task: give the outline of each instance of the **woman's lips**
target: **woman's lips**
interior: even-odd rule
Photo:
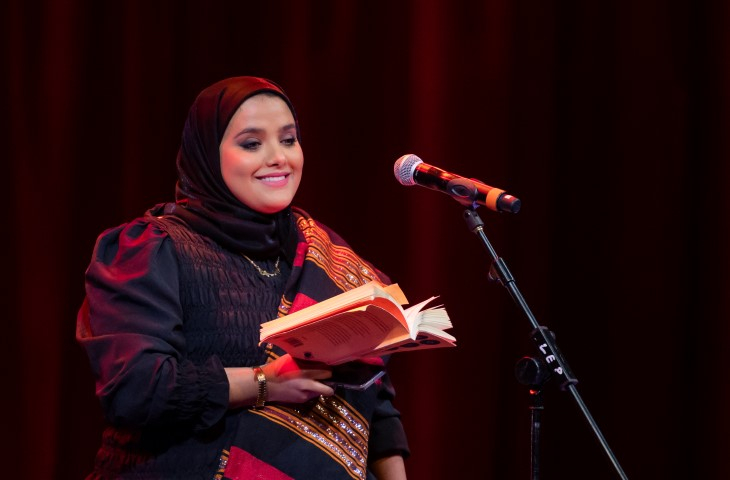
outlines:
[[[276,187],[285,186],[288,182],[289,174],[285,174],[274,174],[257,177],[263,183],[268,186]]]

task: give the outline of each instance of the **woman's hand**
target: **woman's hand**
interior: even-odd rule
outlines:
[[[334,389],[318,381],[331,377],[331,370],[326,365],[298,362],[288,354],[262,366],[261,367],[266,378],[267,388],[267,402],[296,403],[303,403],[321,395],[330,396],[334,394]],[[225,368],[229,383],[229,408],[236,408],[254,405],[258,394],[258,384],[252,368]]]
[[[298,362],[287,354],[271,362],[266,364],[261,367],[267,379],[268,401],[272,402],[295,403],[302,403],[321,395],[328,396],[334,395],[334,389],[318,381],[329,378],[331,374],[330,368],[325,365]]]

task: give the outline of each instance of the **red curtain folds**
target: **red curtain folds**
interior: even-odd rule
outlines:
[[[480,210],[492,243],[508,264],[539,322],[551,328],[580,382],[578,388],[630,478],[725,478],[730,472],[724,459],[730,394],[722,355],[728,340],[728,152],[728,10],[725,5],[691,1],[473,2],[300,1],[260,2],[193,1],[121,2],[10,0],[2,4],[4,127],[1,134],[8,164],[4,185],[9,197],[2,247],[6,266],[3,289],[6,317],[2,356],[5,447],[0,468],[7,474],[29,473],[35,478],[75,479],[89,471],[102,420],[85,358],[73,341],[75,314],[83,294],[83,274],[97,233],[136,216],[155,203],[172,199],[175,179],[174,159],[186,110],[199,90],[222,77],[245,74],[266,76],[282,84],[297,105],[303,129],[306,173],[297,203],[334,228],[396,280],[413,301],[438,293],[452,315],[459,348],[395,356],[391,366],[414,455],[407,462],[410,478],[527,478],[529,461],[528,391],[513,378],[514,362],[532,352],[528,324],[503,288],[487,280],[488,258],[461,218],[461,207],[443,194],[397,185],[390,172],[397,157],[414,152],[426,162],[506,189],[523,200],[523,211],[514,217]],[[546,390],[542,457],[544,478],[617,478],[571,398],[553,385]]]

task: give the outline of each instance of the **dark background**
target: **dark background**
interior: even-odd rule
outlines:
[[[511,217],[480,209],[490,240],[507,263],[539,322],[551,329],[580,382],[578,389],[629,478],[727,478],[730,384],[727,380],[728,301],[728,130],[730,66],[727,3],[678,0],[292,1],[190,1],[8,0],[1,5],[3,114],[3,265],[2,402],[4,446],[0,466],[4,473],[40,478],[79,479],[88,471],[99,439],[101,416],[85,356],[74,341],[75,313],[83,298],[83,275],[97,234],[173,197],[176,153],[186,111],[200,90],[225,76],[262,75],[282,84],[298,108],[306,161],[305,176],[296,203],[341,233],[357,251],[388,273],[414,302],[437,293],[451,314],[459,347],[393,356],[391,368],[413,453],[406,464],[411,478],[529,479],[528,391],[514,379],[514,362],[532,352],[529,325],[503,287],[486,279],[491,260],[461,219],[462,208],[444,194],[398,185],[391,172],[396,158],[414,152],[428,163],[505,189],[522,199],[523,211]],[[546,390],[542,445],[543,479],[618,478],[570,395],[551,383]]]

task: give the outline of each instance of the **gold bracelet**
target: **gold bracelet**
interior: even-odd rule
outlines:
[[[253,409],[260,409],[264,408],[267,397],[267,386],[266,377],[261,367],[253,367],[254,378],[258,383],[258,392],[256,402]]]

